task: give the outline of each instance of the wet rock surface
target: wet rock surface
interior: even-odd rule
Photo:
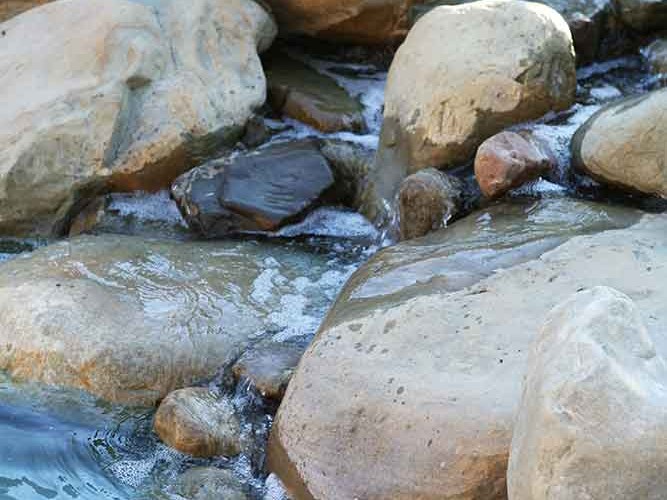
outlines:
[[[170,393],[161,403],[155,416],[154,429],[162,441],[181,452],[197,457],[211,457],[220,455],[231,456],[239,454],[241,450],[240,437],[240,423],[233,404],[229,399],[219,397],[206,388],[185,388]]]
[[[248,498],[240,482],[234,476],[231,472],[225,470],[208,467],[197,467],[189,470],[180,477],[178,479],[176,490],[180,497],[190,500],[247,500]]]
[[[201,235],[211,238],[240,232],[273,231],[288,223],[297,221],[315,207],[320,198],[334,182],[333,174],[326,160],[320,152],[316,142],[302,141],[274,145],[249,153],[214,161],[192,170],[176,180],[172,188],[172,194],[189,226]]]
[[[327,497],[332,494],[354,497],[501,498],[506,494],[505,476],[513,426],[526,366],[526,354],[549,310],[576,291],[601,284],[617,287],[635,299],[645,315],[655,314],[661,306],[660,292],[663,273],[665,217],[649,217],[631,228],[574,238],[548,253],[451,292],[424,277],[410,291],[368,300],[362,305],[348,302],[349,288],[343,292],[292,379],[273,428],[269,454],[270,467],[279,474],[296,498]],[[348,287],[357,288],[366,281],[352,278]],[[658,350],[667,347],[667,340],[655,339]],[[420,456],[418,463],[406,462],[405,456]],[[665,319],[655,316],[656,332]]]
[[[280,332],[288,327],[297,332],[308,325],[290,324],[286,318],[310,320],[298,307],[322,307],[331,300],[305,278],[327,270],[327,257],[277,245],[239,242],[205,243],[149,240],[137,237],[103,235],[82,237],[50,246],[3,264],[0,280],[0,339],[6,347],[0,354],[0,367],[18,379],[36,380],[84,389],[104,399],[136,404],[154,404],[173,390],[215,377],[219,370],[235,361],[249,342],[249,338],[270,329]],[[310,296],[302,300],[290,282],[296,277]],[[298,301],[296,306],[281,302],[283,292]],[[271,315],[280,306],[285,318]],[[290,316],[290,307],[297,307],[296,316]]]
[[[305,345],[270,342],[265,342],[246,351],[234,365],[232,371],[237,381],[246,381],[264,397],[277,401],[281,400],[294,371],[303,353],[306,349]]]
[[[517,133],[511,132],[502,132],[484,141],[477,151],[474,164],[475,176],[484,196],[492,199],[500,197],[515,188],[549,173],[556,165],[556,160],[552,152],[548,150],[546,145],[539,142],[529,136],[525,137]]]
[[[406,178],[399,187],[398,198],[400,225],[400,235],[402,240],[410,239],[424,236],[430,232],[446,226],[449,220],[456,216],[463,204],[463,183],[457,178],[435,169],[424,169]]]
[[[330,77],[319,72],[285,53],[277,51],[264,59],[264,66],[267,77],[268,99],[273,109],[279,113],[307,124],[323,132],[353,131],[362,133],[366,127],[362,113],[362,107],[358,100],[352,97]]]
[[[665,432],[667,369],[663,358],[657,353],[653,337],[665,337],[656,327],[652,309],[639,308],[627,295],[606,287],[597,287],[576,294],[551,312],[531,351],[523,393],[513,434],[508,474],[509,498],[519,500],[590,498],[661,498],[667,486],[664,464],[667,453],[664,440]]]

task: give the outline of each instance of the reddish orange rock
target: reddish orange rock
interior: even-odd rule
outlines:
[[[487,139],[478,149],[474,164],[475,176],[483,194],[489,198],[497,198],[529,181],[533,180],[548,172],[555,164],[555,160],[552,154],[545,145],[538,143],[515,132],[502,132]]]

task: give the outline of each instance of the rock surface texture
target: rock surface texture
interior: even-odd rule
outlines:
[[[566,109],[573,103],[576,85],[574,54],[570,30],[561,16],[549,7],[539,4],[520,1],[484,0],[455,6],[437,7],[422,17],[415,25],[398,51],[390,68],[385,99],[384,118],[375,168],[374,179],[385,199],[392,199],[398,184],[405,175],[426,167],[451,167],[464,163],[473,157],[478,146],[486,139],[509,125],[540,117],[549,111]]]
[[[632,500],[664,498],[667,487],[667,368],[644,324],[652,315],[642,317],[642,313],[627,296],[607,287],[598,287],[577,294],[556,308],[550,315],[532,350],[528,363],[526,380],[513,435],[508,474],[509,499],[515,500],[624,499]]]
[[[403,181],[399,190],[398,198],[400,225],[400,236],[402,240],[420,237],[446,226],[448,221],[457,215],[463,204],[463,183],[457,178],[435,169],[424,169],[408,177]]]
[[[302,267],[315,269],[325,265],[319,258],[292,248],[232,241],[210,242],[154,241],[133,237],[107,236],[86,236],[55,244],[2,264],[0,281],[0,368],[18,380],[32,380],[84,389],[104,399],[130,404],[153,405],[174,390],[213,378],[221,368],[230,367],[247,346],[250,338],[274,324],[269,313],[280,306],[280,294],[264,296],[256,290],[258,278],[277,261],[287,283],[309,272]]]
[[[632,298],[655,334],[656,350],[663,355],[667,350],[667,319],[664,315],[664,282],[667,277],[667,217],[650,215],[631,228],[577,237],[536,259],[502,270],[467,287],[447,292],[447,274],[438,283],[426,273],[421,280],[405,280],[410,286],[396,286],[395,275],[384,282],[395,287],[393,295],[381,290],[364,298],[359,289],[377,273],[351,279],[301,363],[289,386],[272,431],[269,458],[270,467],[278,474],[296,498],[391,498],[454,499],[505,498],[507,465],[514,423],[527,366],[527,354],[550,310],[577,291],[601,285],[615,287]]]
[[[315,141],[280,143],[253,152],[215,160],[188,172],[176,180],[172,188],[172,194],[189,226],[201,235],[208,237],[218,237],[240,232],[263,231],[273,231],[290,222],[296,222],[311,210],[334,181],[334,177],[327,161],[320,151]]]
[[[277,31],[270,16],[259,4],[249,0],[196,0],[185,2],[166,0],[153,7],[123,0],[66,0],[51,3],[3,23],[0,50],[0,84],[5,104],[0,111],[0,234],[21,235],[31,234],[50,235],[66,231],[69,220],[83,204],[100,191],[150,190],[166,186],[183,172],[242,134],[246,120],[266,99],[266,86],[258,51],[268,48]]]
[[[664,146],[667,135],[667,114],[664,110],[667,100],[667,88],[615,102],[603,108],[591,117],[576,133],[572,141],[573,165],[597,180],[620,188],[657,196],[667,197],[667,153]]]
[[[552,153],[547,150],[545,145],[530,140],[515,132],[502,132],[486,140],[477,150],[474,166],[475,176],[483,194],[489,198],[497,198],[505,194],[512,189],[519,187],[525,183],[548,173],[556,164],[556,160]]]
[[[0,5],[0,23],[31,9],[50,2],[51,0],[4,0]]]
[[[247,500],[248,497],[238,479],[237,480],[231,471],[209,467],[196,467],[187,471],[179,477],[176,487],[176,492],[183,498],[190,500]]]
[[[363,109],[358,100],[352,97],[332,78],[285,54],[277,53],[264,61],[268,85],[269,102],[275,111],[304,123],[326,133],[345,131],[361,132],[366,129],[362,113]]]
[[[241,451],[240,434],[240,423],[233,405],[230,400],[218,397],[205,388],[185,388],[170,393],[161,403],[155,416],[154,428],[161,440],[176,450],[193,456],[206,458],[220,455],[229,456],[237,455]]]
[[[408,27],[408,13],[411,6],[420,0],[266,0],[277,19],[282,33],[301,34],[333,41],[377,45],[391,45],[397,43],[406,35]]]

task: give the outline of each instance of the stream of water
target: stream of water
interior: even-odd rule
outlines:
[[[67,498],[90,499],[179,498],[170,487],[179,473],[194,465],[212,464],[231,469],[248,486],[251,497],[278,500],[282,494],[273,477],[267,481],[261,474],[264,446],[275,408],[268,407],[245,387],[232,388],[235,403],[243,416],[244,431],[253,443],[237,459],[206,461],[188,458],[160,444],[152,432],[152,409],[113,407],[78,392],[14,382],[0,377],[0,499],[30,500]],[[355,269],[379,248],[378,233],[359,215],[339,209],[324,208],[312,213],[303,223],[283,229],[278,237],[297,238],[285,252],[291,252],[291,261],[278,261],[275,245],[285,245],[284,240],[250,239],[224,243],[206,243],[208,250],[255,255],[262,270],[252,281],[253,301],[271,298],[275,327],[268,334],[278,341],[309,341],[345,281]],[[603,104],[620,96],[644,92],[658,84],[643,71],[639,57],[616,60],[579,70],[578,103],[568,112],[546,117],[527,126],[550,144],[559,157],[560,169],[552,179],[539,181],[521,189],[516,194],[524,196],[575,196],[578,189],[569,169],[569,141],[576,128]],[[115,195],[108,210],[119,216],[102,229],[111,234],[129,234],[180,240],[189,238],[177,211],[167,195]],[[339,133],[335,137],[360,143],[371,148],[376,147],[379,133],[386,72],[367,65],[347,65],[337,61],[317,59],[295,51],[296,55],[319,71],[333,77],[364,104],[368,132],[362,135]],[[284,141],[321,134],[298,122],[269,120],[268,125],[282,130],[271,140]],[[47,243],[32,241],[2,241],[0,245],[0,274],[3,262]],[[150,268],[141,268],[137,272],[151,272]]]

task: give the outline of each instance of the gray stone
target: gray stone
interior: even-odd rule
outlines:
[[[273,231],[287,224],[301,220],[318,202],[327,189],[333,185],[334,177],[326,160],[321,154],[316,143],[311,141],[303,141],[277,144],[252,152],[210,162],[187,173],[177,179],[172,187],[172,195],[178,204],[185,220],[193,230],[207,237],[219,237],[234,233],[253,231]]]

